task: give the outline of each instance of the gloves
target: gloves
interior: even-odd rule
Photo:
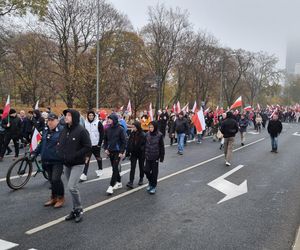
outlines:
[[[164,160],[164,158],[160,158],[160,159],[161,164]]]

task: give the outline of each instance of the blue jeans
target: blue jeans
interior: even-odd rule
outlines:
[[[277,150],[278,144],[278,137],[272,137],[271,135],[271,142],[272,150]]]
[[[178,150],[179,152],[183,152],[184,146],[185,133],[179,133],[181,134],[177,134],[178,146]]]

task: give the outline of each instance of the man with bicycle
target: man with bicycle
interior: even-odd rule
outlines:
[[[57,153],[57,146],[62,129],[63,131],[63,126],[59,125],[58,115],[51,113],[48,116],[47,127],[44,131],[41,143],[40,143],[35,151],[31,154],[33,158],[34,157],[41,153],[41,158],[43,167],[48,173],[49,179],[51,183],[51,196],[50,200],[45,203],[44,206],[54,206],[54,208],[59,208],[63,206],[64,202],[64,186],[61,178],[63,171],[63,164],[60,158]]]

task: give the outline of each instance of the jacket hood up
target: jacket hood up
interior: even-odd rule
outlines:
[[[116,126],[118,123],[118,116],[114,113],[111,114],[107,117],[113,121],[113,122],[112,126]]]
[[[78,125],[79,125],[80,121],[80,115],[78,111],[73,109],[67,109],[63,111],[64,116],[66,116],[67,113],[70,113],[72,117],[72,127],[74,127]]]

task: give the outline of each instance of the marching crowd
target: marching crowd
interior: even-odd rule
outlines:
[[[15,158],[19,157],[19,149],[26,143],[31,141],[35,129],[43,135],[41,141],[31,154],[32,160],[40,154],[43,168],[48,172],[51,185],[51,198],[43,205],[58,208],[64,206],[64,185],[61,177],[64,172],[67,180],[67,187],[72,197],[73,209],[65,219],[81,222],[83,212],[79,189],[79,181],[86,181],[91,157],[93,154],[97,162],[96,176],[100,177],[103,173],[101,152],[102,148],[110,161],[112,168],[112,174],[109,186],[106,193],[111,196],[115,190],[122,188],[119,165],[123,158],[129,157],[131,165],[129,180],[126,186],[130,188],[134,188],[135,171],[137,163],[139,167],[139,176],[138,185],[144,185],[144,175],[146,175],[148,182],[147,190],[151,195],[156,193],[159,168],[159,162],[164,162],[165,152],[164,140],[168,136],[171,146],[177,142],[178,155],[183,155],[187,140],[194,140],[200,145],[204,136],[212,136],[213,140],[220,142],[220,149],[224,149],[226,167],[230,166],[235,135],[239,132],[241,137],[241,146],[245,145],[245,136],[248,126],[252,126],[258,133],[266,127],[271,138],[272,152],[278,153],[278,137],[282,129],[281,121],[292,122],[298,122],[300,113],[296,111],[281,109],[272,110],[268,109],[249,111],[243,113],[220,110],[204,112],[205,128],[199,132],[195,125],[193,117],[194,113],[181,111],[176,114],[167,110],[158,111],[154,120],[145,109],[141,118],[133,119],[119,112],[113,112],[108,115],[102,112],[98,114],[92,110],[88,111],[85,118],[75,109],[67,109],[59,116],[52,112],[50,106],[44,113],[37,110],[30,111],[26,114],[22,109],[19,113],[14,109],[10,109],[9,116],[4,119],[0,118],[0,160],[2,161],[5,155],[11,154],[10,142],[13,141],[15,154]],[[1,115],[4,110],[0,110]]]

